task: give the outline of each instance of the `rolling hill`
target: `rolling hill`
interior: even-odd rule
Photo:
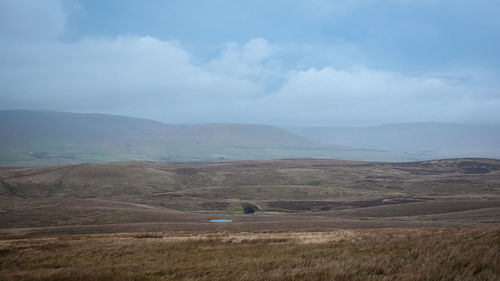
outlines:
[[[392,161],[411,160],[411,155],[366,149],[353,149],[347,146],[328,145],[302,137],[272,126],[247,124],[218,124],[172,125],[145,119],[99,114],[83,114],[59,112],[19,110],[1,110],[0,115],[0,166],[31,166],[96,162],[125,161],[199,161],[288,158],[334,158],[360,160],[379,160]]]
[[[419,162],[397,163],[366,162],[320,159],[290,159],[280,160],[202,162],[196,163],[137,162],[99,163],[44,167],[0,167],[0,233],[14,233],[18,231],[98,232],[114,232],[170,229],[199,230],[215,227],[207,223],[209,218],[218,217],[233,218],[237,223],[228,226],[237,229],[300,228],[341,226],[362,227],[458,223],[472,224],[481,223],[498,223],[500,219],[500,160],[484,159],[454,159]],[[253,215],[243,214],[257,212]]]
[[[132,142],[143,143],[163,142],[171,144],[231,145],[240,146],[271,146],[294,147],[315,147],[318,143],[290,133],[278,128],[264,125],[240,124],[212,124],[190,125],[170,125],[155,121],[131,117],[100,114],[82,114],[61,112],[14,110],[2,110],[0,114],[1,139],[25,140],[78,141],[127,143]]]
[[[500,159],[500,124],[461,124],[428,122],[424,123],[389,124],[377,126],[363,127],[283,127],[288,131],[304,137],[325,143],[339,145],[347,145],[359,148],[366,148],[404,152],[411,154],[420,159],[435,159],[465,157],[480,157]]]

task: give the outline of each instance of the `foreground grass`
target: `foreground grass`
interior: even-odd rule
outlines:
[[[465,228],[393,229],[342,231],[311,233],[278,232],[274,233],[225,233],[177,235],[156,233],[150,234],[122,235],[66,236],[54,238],[37,238],[0,241],[0,280],[7,280],[498,280],[500,276],[500,227]]]

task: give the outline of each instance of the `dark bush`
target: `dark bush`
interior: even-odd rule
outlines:
[[[252,214],[259,210],[260,209],[256,206],[252,204],[248,203],[244,203],[243,205],[242,203],[243,211],[246,214]]]

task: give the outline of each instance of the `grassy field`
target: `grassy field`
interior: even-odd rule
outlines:
[[[92,163],[126,161],[158,161],[181,162],[234,160],[248,159],[253,160],[288,158],[328,158],[358,160],[385,161],[406,161],[424,159],[417,156],[403,153],[378,150],[344,148],[337,146],[318,145],[314,147],[283,147],[268,145],[269,146],[189,144],[174,144],[166,142],[131,142],[118,143],[111,141],[90,141],[80,142],[76,140],[65,141],[61,140],[39,140],[35,141],[15,140],[16,141],[0,139],[0,166],[39,166],[60,165],[80,163]]]
[[[316,232],[295,232],[291,231],[267,232],[158,233],[70,236],[8,240],[0,240],[0,274],[2,280],[214,280],[412,280],[498,280],[500,276],[500,227],[488,227],[348,230],[335,230]]]
[[[500,161],[485,159],[455,159],[409,163],[389,163],[361,162],[315,159],[292,159],[288,160],[204,162],[196,163],[133,162],[23,168],[0,168],[0,235],[43,235],[187,230],[194,231],[238,231],[340,228],[360,228],[463,225],[500,223]],[[232,224],[216,227],[207,221],[219,217],[234,219]],[[254,214],[246,214],[246,208],[250,208]]]
[[[285,160],[178,163],[152,162],[129,162],[39,167],[0,168],[0,280],[290,280],[500,280],[500,161],[488,159],[453,159],[407,163],[389,163],[346,161],[318,159],[289,159]],[[213,223],[208,221],[215,218],[232,219],[231,223]],[[253,213],[244,213],[249,207]]]
[[[164,207],[187,211],[231,211],[241,204],[250,203],[259,207],[260,211],[283,211],[287,212],[322,211],[428,201],[459,200],[500,200],[500,161],[487,159],[455,159],[405,163],[387,163],[310,159],[290,159],[286,160],[252,161],[235,161],[195,163],[131,162],[24,168],[0,168],[0,195],[10,199],[71,198],[101,199],[142,204],[158,207]]]

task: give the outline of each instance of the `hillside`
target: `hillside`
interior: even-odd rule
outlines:
[[[288,160],[208,162],[202,163],[131,162],[25,168],[0,168],[0,228],[14,228],[60,226],[69,231],[76,225],[79,232],[112,231],[103,226],[109,225],[115,231],[124,231],[130,227],[162,228],[163,223],[174,229],[199,229],[214,227],[207,224],[208,218],[215,216],[231,217],[239,222],[228,226],[234,228],[259,228],[328,226],[334,219],[336,225],[367,226],[446,222],[475,223],[500,222],[500,160],[480,159],[454,159],[406,163],[361,162],[318,159],[292,159]],[[255,216],[242,215],[257,212]],[[360,221],[364,217],[369,221]]]
[[[379,126],[361,127],[285,127],[286,130],[304,137],[325,143],[339,145],[348,145],[353,147],[405,152],[411,154],[420,159],[433,159],[463,157],[480,157],[500,159],[500,124],[460,124],[427,122],[429,123],[388,124]]]
[[[120,116],[97,114],[82,114],[58,112],[15,110],[1,110],[0,115],[0,166],[32,166],[96,162],[125,161],[198,161],[291,158],[334,158],[360,160],[408,160],[408,155],[377,150],[353,149],[346,146],[327,145],[301,137],[272,126],[245,124],[220,124],[170,125],[150,120]]]
[[[271,146],[298,147],[317,146],[318,143],[274,127],[263,125],[239,124],[212,124],[190,125],[170,125],[155,121],[131,117],[100,114],[82,114],[61,112],[14,110],[2,110],[0,114],[0,130],[2,139],[24,140],[79,141],[101,142],[108,141],[118,143],[141,142],[147,143],[160,142],[171,144],[231,145],[254,146]]]

